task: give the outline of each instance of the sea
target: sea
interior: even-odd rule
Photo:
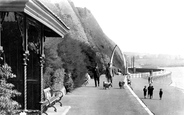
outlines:
[[[171,77],[172,81],[171,86],[172,86],[176,87],[180,89],[184,92],[184,67],[167,67],[162,69],[165,69],[167,71],[171,71],[172,72]]]

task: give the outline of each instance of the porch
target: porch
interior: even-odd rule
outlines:
[[[44,41],[46,37],[59,37],[63,38],[65,34],[70,30],[59,17],[58,17],[39,0],[1,0],[0,3],[0,45],[1,55],[0,53],[1,59],[0,65],[6,63],[11,66],[13,72],[17,77],[9,81],[14,84],[16,89],[21,92],[21,96],[17,97],[15,100],[19,102],[23,106],[21,108],[24,112],[37,111],[42,113],[43,109],[42,105],[40,103],[43,99],[43,75],[44,57],[45,59],[44,50]]]

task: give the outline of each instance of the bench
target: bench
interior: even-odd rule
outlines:
[[[46,88],[45,90],[44,88],[44,100],[41,102],[40,102],[42,105],[43,109],[43,113],[46,113],[44,114],[48,115],[46,112],[49,107],[53,107],[55,112],[57,112],[57,110],[55,106],[54,106],[56,102],[60,103],[61,108],[62,106],[61,100],[63,96],[63,95],[62,91],[56,90],[58,91],[55,91],[50,88]]]

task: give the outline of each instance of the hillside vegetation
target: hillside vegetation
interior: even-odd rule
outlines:
[[[72,90],[73,88],[81,86],[84,82],[85,78],[85,74],[88,72],[93,79],[93,74],[92,70],[97,62],[100,70],[100,74],[103,74],[108,62],[109,64],[111,54],[113,49],[116,44],[106,36],[96,20],[90,11],[86,8],[75,7],[75,6],[71,0],[61,0],[57,3],[52,3],[51,0],[41,0],[46,6],[52,10],[57,16],[63,20],[70,29],[69,33],[63,38],[58,37],[50,38],[46,38],[45,43],[45,54],[46,56],[44,70],[44,87],[52,86],[55,88],[60,88],[64,85],[65,87],[70,87],[68,91]],[[123,72],[125,71],[124,66],[123,56],[119,48],[117,48],[114,56],[113,65],[114,66],[119,69]],[[66,85],[67,82],[67,86]]]

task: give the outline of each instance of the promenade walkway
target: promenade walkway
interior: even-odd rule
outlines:
[[[102,75],[100,79],[100,87],[94,87],[94,80],[92,79],[90,80],[88,85],[76,89],[72,92],[65,95],[62,100],[63,106],[64,107],[59,107],[59,105],[56,105],[59,111],[55,112],[54,113],[51,107],[48,111],[48,114],[51,115],[98,115],[149,115],[149,114],[141,105],[139,101],[133,96],[128,87],[125,87],[125,89],[120,89],[117,82],[125,80],[123,79],[125,78],[121,75],[116,75],[114,78],[113,83],[113,87],[109,89],[103,89],[102,84],[103,81],[106,81],[105,77]]]
[[[153,84],[154,88],[153,99],[148,99],[150,98],[144,99],[143,94],[143,88],[144,86],[148,86],[148,82],[147,79],[139,78],[132,78],[132,85],[133,89],[136,94],[146,105],[155,115],[184,115],[184,92],[176,87],[170,86],[171,80],[171,76],[167,76],[169,77],[162,77],[155,80],[154,80]],[[163,97],[161,101],[159,98],[159,89],[162,88],[164,93],[163,92]]]

